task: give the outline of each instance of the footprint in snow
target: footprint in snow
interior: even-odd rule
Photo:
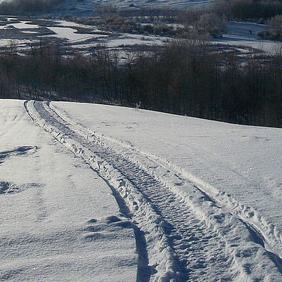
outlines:
[[[83,230],[84,234],[83,236],[84,240],[88,242],[93,241],[107,239],[115,239],[120,236],[122,230],[126,229],[127,228],[134,228],[134,227],[133,223],[127,220],[123,220],[116,216],[109,216],[104,219],[98,220],[93,218],[87,221],[87,225]]]
[[[42,184],[36,183],[29,183],[18,185],[12,182],[4,181],[0,181],[0,195],[3,194],[14,194],[22,192],[27,189],[30,188],[37,188],[42,186]]]
[[[36,146],[19,146],[21,147],[13,148],[15,149],[0,152],[0,164],[3,163],[4,160],[13,156],[20,156],[25,155],[29,153],[33,153],[38,150],[38,147]]]

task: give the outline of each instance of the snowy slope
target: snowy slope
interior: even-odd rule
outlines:
[[[93,277],[98,281],[116,281],[134,281],[137,273],[137,258],[135,250],[134,228],[124,228],[127,224],[124,218],[120,216],[119,208],[108,186],[101,178],[82,161],[57,142],[48,134],[34,124],[26,113],[22,101],[1,100],[0,105],[0,240],[0,280],[17,281],[93,281]]]
[[[270,53],[277,54],[281,53],[282,44],[278,41],[265,40],[258,37],[259,32],[267,29],[267,25],[254,23],[255,22],[241,22],[231,21],[227,23],[225,32],[221,38],[213,39],[213,42],[234,46],[248,47],[264,51]]]
[[[54,102],[50,103],[38,102],[8,101],[2,100],[0,104],[1,112],[0,142],[1,146],[0,161],[0,213],[1,259],[0,278],[14,280],[33,280],[88,281],[134,281],[137,276],[137,281],[212,281],[221,280],[244,281],[281,281],[282,234],[282,215],[281,207],[282,129],[242,126],[147,111],[112,106]]]
[[[171,8],[182,9],[190,7],[197,7],[210,4],[213,0],[136,0],[85,0],[81,1],[73,0],[67,0],[61,5],[59,5],[59,12],[64,14],[68,13],[73,14],[80,16],[82,15],[86,15],[101,6],[113,6],[119,8]]]

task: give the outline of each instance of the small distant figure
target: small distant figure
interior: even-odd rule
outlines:
[[[249,30],[249,34],[252,35],[252,30]]]
[[[135,110],[138,111],[140,109],[141,105],[141,101],[139,101],[139,102],[135,104]]]

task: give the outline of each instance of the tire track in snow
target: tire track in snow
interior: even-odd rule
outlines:
[[[226,275],[223,271],[215,266],[220,262],[221,267],[225,268],[224,272],[230,267],[230,262],[227,255],[222,255],[220,250],[225,247],[225,242],[220,237],[213,233],[207,228],[205,228],[201,221],[195,215],[193,210],[172,193],[161,183],[152,176],[142,169],[111,150],[107,151],[102,147],[98,149],[95,147],[95,154],[96,154],[121,172],[125,179],[129,180],[151,206],[155,212],[159,215],[162,220],[160,225],[168,239],[168,243],[173,251],[173,258],[176,264],[176,269],[179,273],[178,277],[183,281],[188,279],[194,281],[201,276],[203,280],[207,280],[212,267],[214,274],[218,277],[222,277]],[[233,277],[227,276],[226,279]],[[214,266],[212,262],[216,262]]]
[[[55,135],[61,143],[70,145],[70,140],[77,142],[78,146],[71,148],[79,155],[85,155],[85,150],[89,150],[86,155],[94,159],[93,154],[99,157],[100,163],[96,160],[98,171],[104,166],[111,165],[106,172],[108,176],[102,176],[110,179],[117,172],[123,176],[118,178],[119,184],[114,185],[120,195],[124,198],[140,229],[145,229],[143,220],[149,222],[150,216],[154,218],[151,223],[158,232],[162,239],[162,246],[149,234],[145,235],[147,242],[149,261],[155,261],[160,264],[161,258],[156,259],[156,250],[150,250],[155,246],[168,252],[157,254],[162,256],[166,253],[170,266],[156,265],[157,274],[152,275],[152,279],[169,278],[176,280],[199,280],[206,281],[210,279],[211,275],[220,279],[242,280],[250,278],[249,274],[256,275],[249,270],[258,268],[252,260],[252,256],[264,253],[261,248],[255,248],[254,240],[250,240],[248,229],[238,220],[218,206],[215,202],[191,183],[176,183],[183,188],[191,190],[189,197],[173,191],[175,187],[170,187],[164,178],[160,179],[148,171],[148,165],[145,170],[138,163],[130,160],[103,143],[97,136],[88,134],[86,129],[81,133],[81,129],[68,123],[55,113],[46,105],[40,102],[35,102],[35,108],[45,121],[40,125]],[[123,195],[121,187],[130,188],[134,189]],[[244,255],[245,250],[248,249],[248,256]],[[238,234],[243,235],[239,241]],[[153,238],[153,244],[148,244]],[[150,212],[146,209],[149,204]],[[241,244],[247,242],[249,246]],[[70,139],[66,143],[66,138]]]
[[[162,223],[160,217],[153,212],[148,204],[144,201],[143,197],[136,192],[132,190],[130,183],[123,179],[123,175],[116,170],[114,168],[85,147],[82,148],[82,143],[86,141],[75,134],[71,136],[74,132],[67,130],[63,125],[59,123],[50,115],[45,116],[49,121],[43,119],[36,110],[34,104],[41,108],[41,114],[46,112],[39,102],[26,101],[24,106],[28,114],[32,120],[49,133],[58,141],[78,156],[82,157],[89,166],[94,170],[104,179],[113,192],[113,194],[117,201],[122,213],[131,218],[136,238],[136,249],[138,256],[137,282],[145,282],[150,280],[155,281],[167,281],[171,280],[178,281],[178,274],[175,270],[175,266],[171,256],[171,251],[166,242],[166,239],[160,228],[156,228],[156,223]],[[144,246],[144,233],[148,234],[145,239],[147,244]],[[144,214],[150,216],[144,221]],[[81,144],[74,140],[74,139],[80,139]],[[138,211],[138,206],[143,208]],[[134,216],[129,213],[134,211]],[[55,123],[59,128],[54,127]],[[136,226],[136,221],[140,224]],[[149,251],[145,248],[149,246]],[[150,257],[150,266],[148,261]],[[53,126],[49,125],[53,122]],[[156,240],[158,244],[155,246]],[[73,139],[70,137],[77,137]],[[64,134],[62,130],[65,130]]]
[[[79,139],[80,144],[86,142],[83,146],[91,149],[102,159],[109,163],[123,175],[142,195],[153,208],[153,209],[161,218],[160,224],[167,239],[167,243],[172,250],[173,256],[173,260],[175,263],[174,272],[177,272],[177,279],[182,280],[194,280],[201,276],[203,280],[207,280],[212,267],[214,274],[218,277],[224,277],[230,265],[228,257],[222,255],[220,250],[225,247],[225,242],[203,225],[201,221],[195,215],[192,209],[174,195],[161,183],[152,176],[133,163],[116,153],[110,148],[105,148],[87,140],[81,141]],[[35,106],[38,112],[49,122],[58,129],[66,134],[72,134],[70,129],[53,117],[48,117],[48,113],[41,103],[37,102]],[[227,262],[224,272],[216,266],[220,260],[221,267]],[[226,279],[233,277],[229,274]],[[137,209],[138,204],[133,202]],[[147,220],[146,215],[144,220]]]
[[[193,175],[187,171],[175,165],[167,160],[144,151],[140,150],[132,145],[109,136],[105,136],[86,128],[70,119],[64,110],[58,110],[57,107],[52,104],[49,106],[61,117],[76,128],[85,132],[89,135],[94,135],[102,139],[104,144],[105,142],[108,147],[114,147],[116,151],[125,156],[131,161],[136,162],[145,170],[154,175],[154,177],[165,183],[165,185],[172,187],[174,192],[181,195],[183,194],[183,190],[181,186],[186,182],[191,183],[206,196],[221,206],[225,207],[228,211],[242,222],[252,234],[256,233],[255,238],[261,238],[261,240],[253,240],[255,241],[266,249],[268,253],[279,269],[282,269],[282,235],[278,230],[275,225],[268,221],[255,210],[251,207],[243,205],[226,193],[220,191],[215,187]],[[181,189],[177,189],[179,185]]]

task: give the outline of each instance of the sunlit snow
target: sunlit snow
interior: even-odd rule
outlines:
[[[174,280],[209,281],[223,280],[242,281],[281,281],[282,184],[281,167],[282,129],[237,125],[129,108],[102,105],[55,102],[49,103],[28,101],[0,100],[0,259],[0,279],[11,281],[136,281]]]

